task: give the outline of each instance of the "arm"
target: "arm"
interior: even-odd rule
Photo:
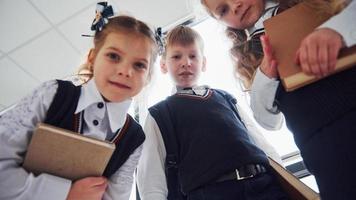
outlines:
[[[162,137],[158,126],[153,117],[149,114],[148,114],[144,128],[146,136],[146,139],[143,145],[143,149],[141,157],[138,165],[137,174],[137,180],[139,193],[142,200],[166,200],[167,198],[168,192],[165,173],[165,169],[164,164],[165,164],[166,152]]]
[[[132,188],[133,182],[133,175],[140,157],[143,145],[141,145],[133,152],[125,163],[120,167],[118,171],[111,176],[108,183],[108,186],[103,198],[105,200],[128,200],[130,196]]]
[[[38,122],[42,122],[51,103],[58,86],[54,80],[43,84],[39,87],[31,94],[23,99],[13,108],[2,115],[0,119],[0,199],[28,199],[47,200],[45,199],[61,200],[65,199],[71,186],[71,181],[69,180],[47,174],[40,174],[39,176],[35,176],[31,173],[26,172],[21,166],[23,162],[27,147],[33,131]]]
[[[356,25],[354,21],[356,18],[356,1],[351,1],[348,6],[341,11],[341,12],[330,19],[320,26],[319,28],[328,28],[332,29],[337,32],[341,35],[346,46],[348,47],[352,46],[356,44]]]
[[[274,103],[276,93],[279,83],[279,81],[273,78],[269,78],[258,68],[251,88],[250,99],[250,105],[253,112],[253,115],[257,122],[264,128],[268,130],[276,130],[280,129],[283,123],[283,116]]]
[[[337,59],[340,49],[346,46],[350,47],[356,44],[356,26],[353,21],[356,16],[356,1],[351,1],[340,13],[334,16],[327,21],[306,37],[303,40],[296,54],[296,63],[301,65],[302,70],[307,74],[314,75],[318,77],[323,77],[328,75],[335,70]]]
[[[252,120],[242,108],[238,108],[237,110],[238,110],[240,116],[248,131],[250,138],[255,144],[255,145],[261,149],[270,157],[281,164],[282,162],[280,156],[275,149],[266,139],[263,135],[261,131],[256,127],[255,122],[252,121]]]

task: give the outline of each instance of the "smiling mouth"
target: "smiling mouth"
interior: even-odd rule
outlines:
[[[132,89],[130,87],[124,84],[123,84],[116,82],[110,81],[108,82],[116,87],[124,89]]]
[[[241,16],[240,22],[241,21],[243,21],[246,15],[251,7],[248,7]]]

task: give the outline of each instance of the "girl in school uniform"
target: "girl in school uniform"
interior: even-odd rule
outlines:
[[[86,64],[90,79],[84,84],[80,86],[74,86],[70,81],[54,80],[43,83],[29,95],[24,98],[13,108],[2,115],[0,121],[0,199],[34,199],[38,200],[91,199],[129,199],[133,180],[133,174],[140,156],[143,142],[145,138],[143,131],[139,124],[127,113],[133,97],[138,94],[150,79],[157,53],[157,47],[154,34],[146,24],[134,18],[127,16],[119,16],[108,18],[107,11],[112,8],[102,3],[97,6],[102,8],[98,20],[102,22],[93,24],[92,29],[96,30],[94,37],[94,47],[90,50]],[[22,165],[27,148],[35,127],[38,122],[42,122],[77,132],[97,139],[110,141],[116,144],[116,149],[102,177],[87,177],[74,182],[70,180],[44,173],[37,176],[24,170]]]
[[[278,79],[277,64],[273,57],[273,51],[266,36],[262,36],[260,42],[259,35],[263,33],[263,21],[278,12],[293,5],[299,1],[282,1],[279,5],[271,1],[255,0],[201,0],[213,17],[227,25],[229,34],[233,38],[234,46],[231,53],[239,60],[236,66],[238,75],[242,78],[247,88],[251,89],[251,106],[258,122],[266,128],[271,129],[279,128],[283,120],[281,112],[283,113],[288,127],[294,135],[295,141],[300,150],[305,163],[310,172],[315,176],[322,199],[354,199],[356,195],[356,186],[355,182],[356,174],[353,169],[356,162],[356,142],[354,134],[356,130],[353,124],[356,119],[356,68],[352,68],[343,72],[331,76],[292,92],[286,92]],[[304,72],[322,77],[328,74],[334,70],[337,56],[339,51],[342,47],[349,47],[356,44],[356,24],[352,21],[356,16],[356,2],[340,0],[326,1],[318,1],[308,0],[313,6],[317,6],[325,12],[339,13],[323,24],[303,40],[296,55],[296,62],[300,64]]]

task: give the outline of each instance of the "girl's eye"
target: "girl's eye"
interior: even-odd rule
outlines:
[[[115,61],[116,61],[116,62],[120,60],[120,56],[118,54],[114,53],[108,53],[107,56],[110,60]]]
[[[219,17],[221,17],[225,16],[228,11],[229,7],[228,9],[228,6],[223,6],[219,11]]]
[[[192,59],[196,58],[196,55],[192,54],[193,55],[190,55],[191,60]]]
[[[147,65],[146,64],[141,62],[138,62],[134,64],[135,68],[140,69],[147,69]]]

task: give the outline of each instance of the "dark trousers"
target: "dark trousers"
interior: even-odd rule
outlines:
[[[356,199],[356,110],[353,110],[343,116],[338,120],[324,127],[310,138],[310,140],[304,145],[300,147],[301,152],[305,163],[310,172],[315,176],[319,189],[322,200],[352,200]]]
[[[279,185],[278,181],[275,180],[275,177],[267,172],[252,178],[243,180],[232,180],[216,183],[210,184],[199,188],[188,193],[188,200],[288,200],[287,196],[284,192]]]

